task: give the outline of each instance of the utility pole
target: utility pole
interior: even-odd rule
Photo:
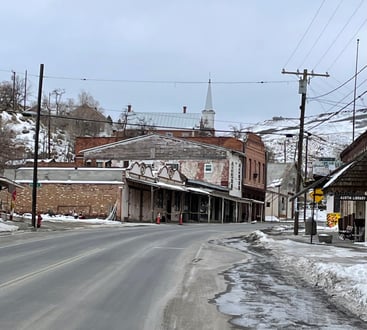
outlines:
[[[352,138],[352,142],[354,142],[355,138],[355,112],[356,98],[357,80],[358,59],[359,45],[359,39],[357,39],[357,44],[355,65],[355,69],[354,86],[354,90],[353,109],[353,127]]]
[[[44,64],[40,64],[39,84],[38,89],[37,113],[36,121],[35,134],[34,156],[33,171],[33,175],[32,198],[32,225],[36,231],[37,207],[37,196],[38,174],[38,149],[40,125],[41,106],[42,96],[43,79],[44,69]]]
[[[296,195],[298,195],[301,189],[302,175],[302,152],[303,148],[304,128],[304,123],[305,111],[307,88],[307,83],[308,77],[313,77],[318,76],[325,77],[329,77],[329,73],[322,74],[314,73],[313,71],[309,72],[305,68],[302,74],[298,71],[294,72],[283,69],[281,74],[293,74],[298,76],[302,75],[302,77],[299,81],[299,94],[301,94],[300,119],[299,135],[298,146],[297,169],[296,190]],[[299,205],[298,198],[297,196],[296,205],[295,217],[294,226],[294,235],[298,235],[299,223],[299,212],[300,210]]]
[[[304,182],[306,183],[308,179],[308,146],[309,138],[312,134],[306,131],[306,138],[305,155],[305,161],[304,178]],[[305,204],[304,207],[304,219],[306,222],[306,209]],[[307,197],[307,192],[305,192],[304,194],[304,205]]]
[[[24,112],[26,110],[26,106],[27,92],[27,69],[25,72],[24,88],[24,104],[23,108]]]
[[[51,93],[55,94],[56,113],[56,116],[60,115],[59,114],[59,107],[62,95],[65,93],[65,90],[61,89],[56,89]]]
[[[49,93],[49,96],[47,104],[48,114],[48,159],[52,158],[51,157],[50,143],[51,139],[51,93]]]
[[[13,71],[13,77],[12,75],[13,84],[12,93],[13,105],[12,103],[13,107],[13,111],[15,111],[16,107],[16,99],[15,101],[16,93],[15,89],[16,87],[16,72]]]

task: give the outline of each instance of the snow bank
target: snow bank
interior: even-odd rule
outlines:
[[[0,220],[0,232],[11,232],[16,231],[18,230],[18,226],[12,225],[7,224]]]
[[[367,285],[365,281],[367,277],[367,257],[365,251],[351,248],[343,248],[325,245],[299,243],[289,239],[281,240],[277,240],[270,238],[261,231],[256,231],[250,235],[250,239],[256,244],[258,244],[269,250],[273,255],[283,266],[293,270],[306,281],[312,285],[322,288],[325,292],[335,304],[350,311],[365,321],[367,321]]]

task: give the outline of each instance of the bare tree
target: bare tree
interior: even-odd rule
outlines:
[[[95,100],[93,96],[88,92],[83,90],[83,91],[80,92],[78,96],[78,104],[81,106],[87,105],[88,106],[91,108],[93,108],[102,113],[103,113],[103,109],[100,106],[100,105],[99,101]]]
[[[146,120],[145,118],[139,118],[136,130],[137,130],[138,134],[136,135],[147,135],[147,134],[156,130],[155,126],[153,124],[149,124]]]
[[[232,133],[230,134],[234,137],[239,139],[240,138],[243,136],[243,127],[241,123],[239,127],[235,126],[234,125],[230,126]]]
[[[25,79],[21,79],[19,76],[13,75],[12,81],[3,81],[0,85],[0,111],[5,110],[12,110],[19,111],[24,108],[24,101],[27,94],[29,94],[29,85],[26,91],[26,83]]]
[[[17,145],[14,141],[15,133],[9,128],[5,124],[2,119],[0,115],[0,144],[2,150],[0,154],[0,173],[2,172],[7,162],[16,159],[22,159],[24,156],[24,144]]]

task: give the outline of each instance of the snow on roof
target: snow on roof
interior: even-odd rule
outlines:
[[[352,166],[355,162],[354,161],[352,162],[341,169],[331,176],[331,179],[327,181],[327,182],[323,187],[323,188],[327,188],[328,187],[340,177],[346,170]]]
[[[210,195],[210,192],[206,190],[194,187],[187,187],[187,190],[194,192],[201,193],[206,195]]]
[[[98,181],[84,180],[86,181],[78,180],[37,180],[38,183],[49,184],[100,184],[119,185],[123,185],[124,183],[125,182],[119,181]],[[33,183],[33,180],[29,180],[26,179],[22,180],[16,180],[17,183],[22,184],[29,184]]]
[[[173,190],[182,191],[186,191],[185,187],[182,186],[169,184],[161,182],[157,181],[159,182],[155,182],[156,185],[160,187],[169,189]]]
[[[276,179],[271,182],[267,187],[269,188],[273,188],[280,187],[282,183],[283,179],[281,177],[280,179]]]

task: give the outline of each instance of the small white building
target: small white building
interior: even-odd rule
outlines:
[[[297,171],[294,163],[268,163],[267,174],[268,172],[267,181],[267,186],[265,202],[265,217],[272,219],[282,219],[293,218],[294,212],[294,203],[289,199],[295,194]]]

